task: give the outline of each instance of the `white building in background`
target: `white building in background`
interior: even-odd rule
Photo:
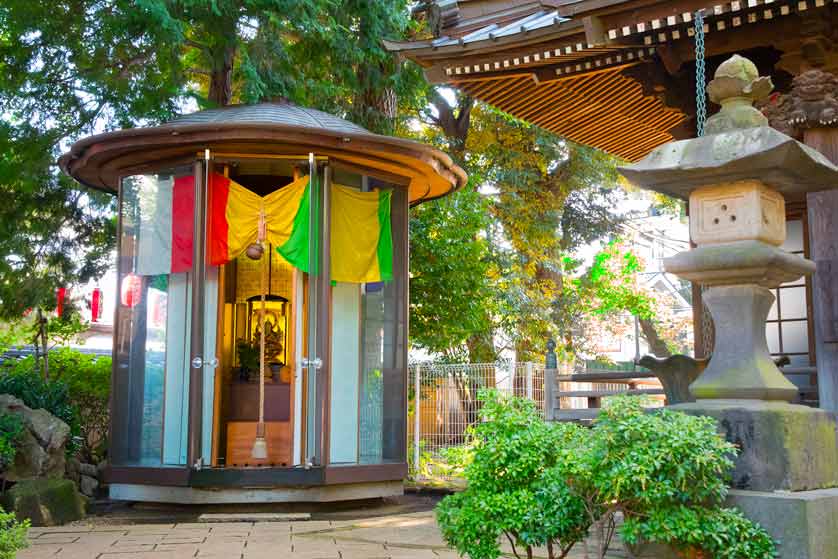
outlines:
[[[651,194],[644,191],[628,191],[620,205],[620,212],[626,220],[622,226],[620,235],[643,265],[640,281],[652,294],[658,294],[667,318],[689,329],[683,336],[684,342],[688,342],[690,353],[692,348],[692,319],[691,288],[689,284],[664,271],[663,259],[690,248],[689,227],[687,217],[659,211]],[[592,340],[593,358],[603,358],[616,363],[628,363],[649,352],[649,346],[640,332],[639,325],[634,317],[627,313],[621,317],[622,323],[615,335],[604,334],[597,340]],[[582,253],[591,257],[604,246],[602,242],[593,244]]]

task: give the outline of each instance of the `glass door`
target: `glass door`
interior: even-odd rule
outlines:
[[[329,262],[324,256],[328,251],[328,184],[330,177],[328,165],[318,168],[317,160],[312,152],[309,156],[309,198],[309,264],[307,294],[307,325],[305,355],[301,363],[305,372],[306,402],[306,426],[305,463],[309,466],[321,466],[325,464],[323,454],[326,444],[324,439],[325,397],[327,387],[328,355],[326,348],[328,325],[322,314],[329,297]]]
[[[111,461],[114,465],[152,467],[187,465],[187,440],[191,306],[194,281],[192,265],[195,179],[193,167],[184,167],[125,177],[121,182],[119,244],[119,298],[116,315],[112,399]]]

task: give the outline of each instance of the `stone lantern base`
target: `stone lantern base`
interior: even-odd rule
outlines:
[[[721,435],[741,449],[732,474],[734,488],[758,491],[802,491],[838,487],[838,435],[835,416],[823,410],[776,401],[738,400],[701,400],[693,402],[669,407],[686,413],[714,417],[718,422]]]
[[[777,401],[737,400],[699,400],[698,402],[676,405],[669,408],[691,414],[712,417],[717,420],[721,434],[741,449],[733,474],[733,488],[725,505],[739,508],[750,519],[760,524],[777,542],[780,559],[838,559],[838,434],[835,415],[819,409]]]
[[[765,528],[778,543],[778,558],[783,559],[838,559],[838,488],[798,492],[765,492],[732,490],[729,495],[726,505],[738,508],[750,519]]]

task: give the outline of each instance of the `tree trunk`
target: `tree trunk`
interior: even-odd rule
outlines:
[[[443,132],[450,144],[449,155],[459,164],[463,166],[466,144],[471,123],[470,117],[474,104],[474,99],[468,96],[458,97],[458,107],[451,107],[437,89],[431,89],[428,101],[436,109],[438,116],[434,117],[434,122]]]
[[[38,331],[35,338],[36,360],[37,361],[39,350],[38,344],[40,343],[41,345],[40,353],[42,353],[43,363],[43,377],[45,381],[49,381],[49,368],[48,345],[47,324],[47,320],[43,315],[42,307],[38,307],[37,311]]]
[[[648,319],[638,319],[643,335],[649,344],[650,352],[657,357],[661,358],[670,357],[672,354],[668,347],[657,331],[657,329],[652,320]]]
[[[234,61],[237,48],[235,44],[231,44],[224,46],[220,53],[213,53],[213,68],[210,75],[210,79],[208,95],[208,100],[216,106],[221,107],[230,105],[232,101],[232,77]]]

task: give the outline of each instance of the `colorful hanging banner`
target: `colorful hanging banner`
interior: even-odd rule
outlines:
[[[246,250],[249,245],[257,241],[260,210],[264,209],[267,220],[267,241],[276,247],[284,248],[289,241],[296,243],[301,235],[296,229],[301,226],[297,221],[297,216],[303,207],[307,207],[308,177],[304,177],[264,197],[260,197],[243,186],[221,175],[213,174],[211,178],[209,209],[209,244],[210,264],[215,265],[222,265],[236,258]],[[297,262],[290,262],[294,265],[303,269]],[[308,234],[306,226],[305,241]]]
[[[193,255],[194,189],[194,176],[185,176],[175,178],[156,180],[154,184],[144,189],[138,201],[139,207],[139,220],[137,236],[137,252],[136,275],[150,276],[191,271]]]
[[[393,244],[391,222],[391,191],[362,192],[352,188],[335,184],[331,192],[331,279],[338,282],[359,283],[383,282],[393,280]]]
[[[287,262],[302,271],[309,272],[310,234],[310,192],[309,177],[303,177],[262,198],[236,182],[219,174],[212,174],[211,178],[208,205],[208,249],[210,265],[222,265],[240,256],[249,245],[257,241],[260,210],[264,209],[267,220],[267,240]],[[393,277],[393,243],[391,225],[391,191],[361,192],[353,188],[335,184],[331,191],[331,279],[338,282],[363,283],[390,281]],[[144,212],[140,225],[137,275],[149,275],[189,272],[192,264],[194,205],[194,177],[188,176],[160,183],[155,192],[154,211]]]

